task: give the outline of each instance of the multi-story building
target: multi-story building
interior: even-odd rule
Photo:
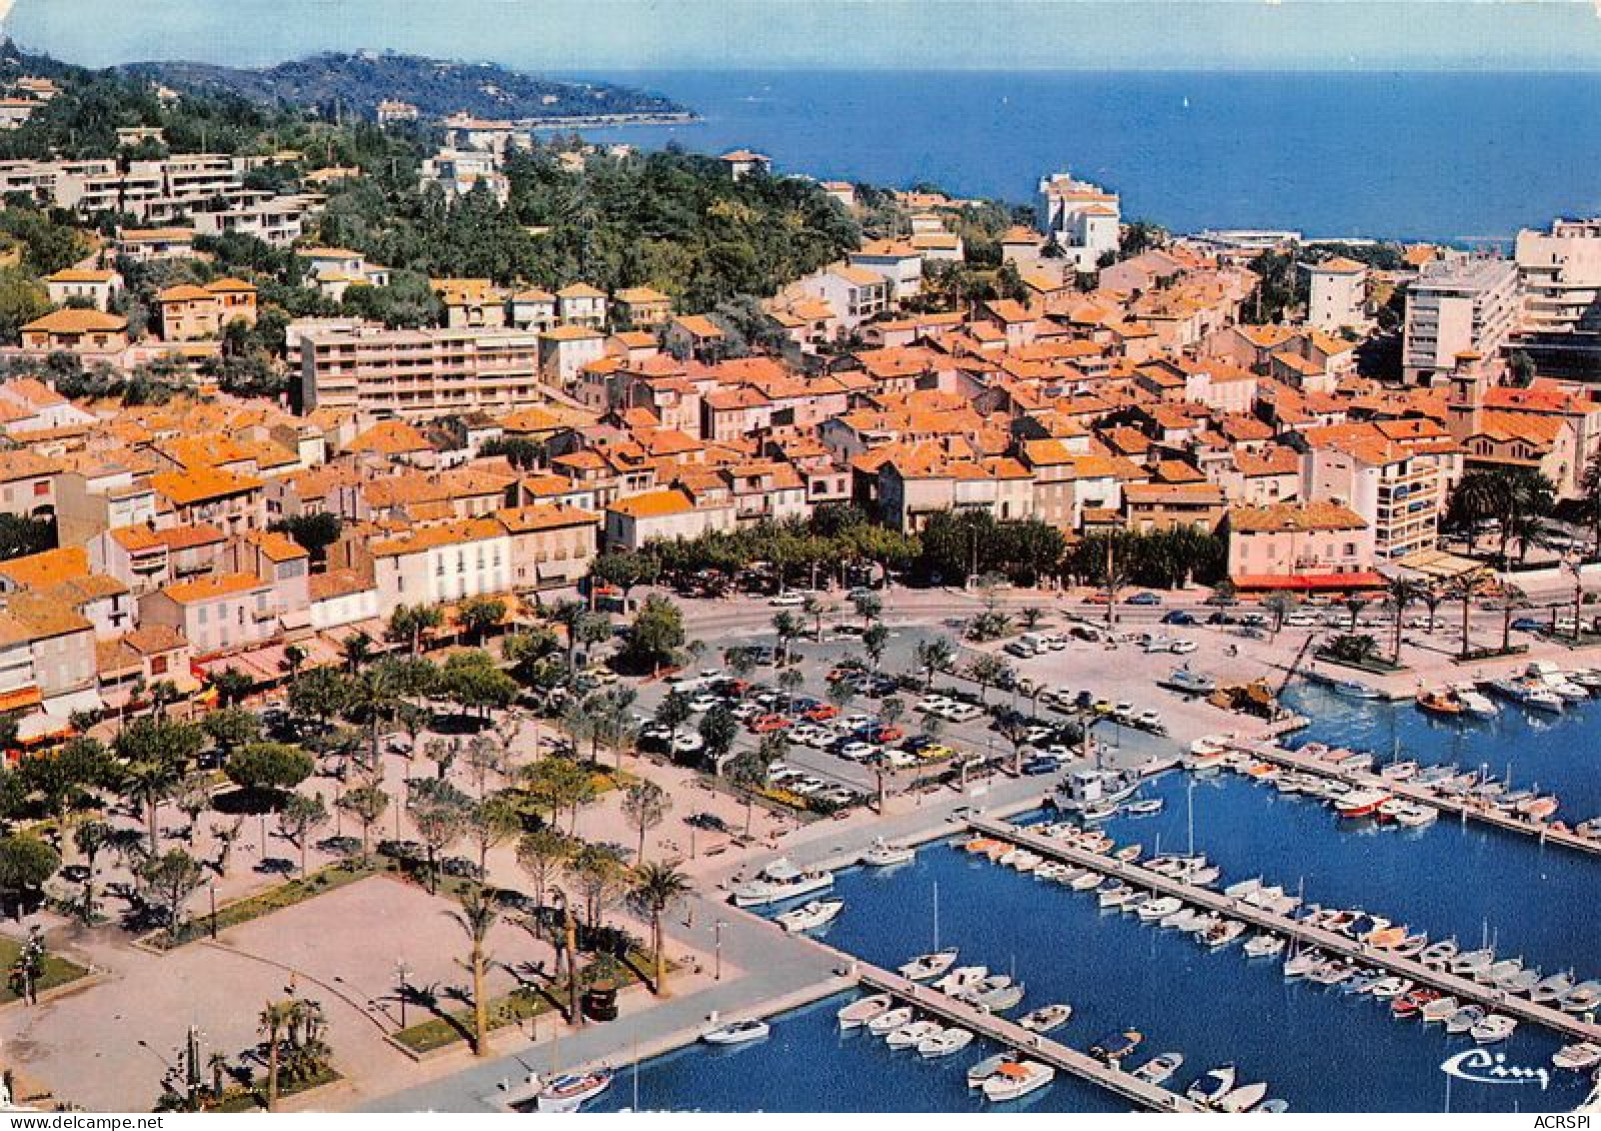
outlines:
[[[1518,266],[1511,260],[1477,257],[1461,257],[1425,264],[1408,293],[1403,352],[1403,375],[1408,384],[1427,384],[1453,370],[1458,354],[1475,351],[1487,359],[1496,359],[1517,325],[1519,314]]]
[[[480,411],[501,414],[541,403],[545,398],[541,385],[541,338],[536,334],[511,330],[338,328],[308,332],[300,341],[303,404],[308,412],[318,408],[352,411],[374,417],[431,418],[450,413]]]
[[[1332,333],[1342,329],[1361,327],[1365,321],[1367,269],[1363,264],[1344,257],[1338,257],[1305,265],[1309,276],[1309,301],[1306,321],[1309,326]]]
[[[1299,504],[1280,504],[1262,507],[1233,507],[1223,523],[1228,537],[1228,572],[1235,585],[1242,590],[1312,588],[1325,581],[1329,587],[1375,581],[1373,531],[1366,521],[1351,508],[1328,501]]]
[[[111,301],[124,286],[122,276],[115,271],[104,269],[68,268],[46,277],[45,282],[50,301],[62,307],[76,301],[103,312],[108,310]]]
[[[1039,183],[1040,203],[1039,212],[1041,225],[1048,237],[1080,273],[1095,272],[1102,257],[1118,250],[1120,237],[1120,197],[1091,183],[1079,181],[1064,172],[1044,177]]]
[[[1557,220],[1548,232],[1521,230],[1516,240],[1515,261],[1523,293],[1522,328],[1532,333],[1601,332],[1601,217],[1584,220]]]

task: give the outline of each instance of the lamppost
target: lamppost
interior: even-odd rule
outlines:
[[[400,1026],[403,1031],[407,1027],[406,1014],[407,999],[410,991],[409,978],[413,972],[407,965],[404,958],[396,958],[395,969],[399,990],[400,1016]]]
[[[726,925],[725,921],[718,919],[714,925],[714,980],[721,981],[722,953],[722,930]]]
[[[218,932],[216,893],[216,885],[214,881],[208,884],[209,892],[210,911],[209,922],[209,933],[212,940],[216,940]]]

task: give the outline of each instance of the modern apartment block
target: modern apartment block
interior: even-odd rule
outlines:
[[[1515,260],[1523,294],[1523,329],[1532,333],[1601,332],[1601,217],[1584,220],[1556,220],[1548,232],[1521,230],[1516,241]]]
[[[1424,265],[1408,296],[1403,353],[1403,374],[1408,384],[1426,384],[1453,371],[1458,354],[1475,351],[1487,359],[1498,358],[1502,347],[1518,325],[1519,309],[1518,266],[1511,260],[1474,257],[1461,257]]]

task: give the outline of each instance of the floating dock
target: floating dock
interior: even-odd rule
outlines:
[[[1370,946],[1342,934],[1318,928],[1204,888],[1056,840],[1004,822],[972,817],[967,824],[976,832],[1023,847],[1042,856],[1089,869],[1157,894],[1175,896],[1190,904],[1286,937],[1301,944],[1380,968],[1457,997],[1464,1004],[1471,1002],[1583,1041],[1601,1042],[1601,1025],[1523,998]]]
[[[862,985],[891,994],[919,1010],[1017,1050],[1019,1054],[1116,1093],[1150,1111],[1195,1113],[1207,1110],[1178,1092],[1138,1079],[1114,1065],[1030,1031],[1005,1018],[968,1005],[940,991],[866,963],[859,963],[857,971]]]
[[[1499,829],[1533,837],[1543,844],[1552,844],[1593,856],[1601,856],[1601,842],[1552,827],[1547,823],[1507,814],[1473,803],[1466,798],[1448,796],[1411,782],[1393,781],[1371,771],[1348,770],[1309,755],[1287,750],[1273,743],[1226,739],[1219,744],[1264,762],[1341,782],[1357,788],[1381,789],[1398,798],[1425,805],[1463,820],[1475,820]]]

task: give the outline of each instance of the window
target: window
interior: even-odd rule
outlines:
[[[163,675],[168,671],[169,661],[167,656],[154,656],[150,662],[150,671],[153,676],[158,676]]]

